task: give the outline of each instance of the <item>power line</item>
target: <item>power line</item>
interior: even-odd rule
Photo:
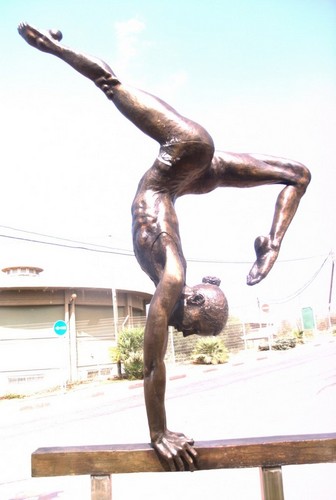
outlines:
[[[133,254],[133,252],[125,249],[118,249],[111,247],[103,245],[99,245],[66,238],[36,232],[15,228],[8,226],[0,225],[0,227],[21,233],[29,234],[37,236],[40,236],[44,238],[50,238],[55,240],[67,242],[82,246],[77,248],[89,249],[85,246],[91,246],[106,249],[110,251],[112,250],[118,253],[122,252]],[[12,236],[8,235],[0,235],[1,237],[5,237],[38,243],[45,244],[52,244],[49,242],[38,240]],[[66,247],[72,248],[76,248],[78,246],[68,245],[64,245]],[[59,244],[58,243],[57,246],[63,246]]]
[[[134,256],[133,250],[115,248],[106,245],[102,245],[65,238],[16,228],[10,226],[0,225],[0,227],[6,229],[17,232],[38,236],[44,238],[49,238],[57,241],[49,241],[5,234],[0,234],[0,237],[5,238],[39,244],[59,247],[71,249],[95,252],[100,253],[113,254],[127,256]],[[233,261],[216,259],[187,257],[188,262],[213,264],[241,265],[246,265],[251,263],[251,261]],[[307,257],[303,257],[291,259],[278,259],[278,263],[283,263],[296,262],[314,259],[318,256],[309,256]],[[67,242],[65,243],[57,243],[59,242]]]
[[[307,289],[315,280],[322,270],[331,255],[331,252],[330,252],[317,270],[307,282],[297,290],[290,295],[282,299],[273,300],[271,304],[279,304],[288,302],[292,300],[303,293],[303,291]]]
[[[68,245],[60,243],[44,241],[27,238],[15,236],[0,234],[0,237],[5,238],[28,242],[30,243],[34,243],[46,245],[72,249],[89,251],[101,253],[116,254],[127,256],[134,256],[134,253],[132,251],[119,249],[115,249],[111,247],[106,247],[98,245],[92,245],[98,248],[90,248],[85,246],[73,245]],[[90,243],[83,243],[83,245],[91,245]]]

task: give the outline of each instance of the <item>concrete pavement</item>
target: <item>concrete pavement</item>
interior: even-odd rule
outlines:
[[[0,400],[0,414],[7,410],[14,411],[24,411],[53,405],[59,397],[76,398],[94,398],[106,395],[117,395],[126,391],[143,387],[143,381],[116,380],[112,381],[102,380],[93,380],[93,381],[73,386],[71,389],[64,390],[61,388],[52,392],[44,391],[39,393],[27,395],[21,398],[9,399],[4,399]],[[213,375],[227,371],[228,367],[245,365],[250,366],[258,362],[267,360],[273,363],[285,356],[298,357],[302,355],[302,350],[309,350],[317,348],[322,344],[320,339],[317,341],[303,346],[299,346],[292,350],[288,351],[264,351],[260,352],[253,350],[241,351],[240,353],[231,355],[228,363],[221,365],[168,364],[167,365],[167,383],[187,378],[192,379],[198,378],[202,380]],[[336,343],[336,337],[328,337],[322,342]]]
[[[229,500],[256,500],[260,498],[259,478],[257,469],[246,470],[198,472],[193,474],[149,474],[121,475],[114,478],[113,482],[114,500],[128,500],[135,497],[148,500],[169,500],[173,497],[196,500],[209,496],[214,500],[225,498]],[[29,398],[17,401],[1,401],[0,406],[0,420],[11,414],[18,422],[37,417],[40,413],[47,412],[53,414],[68,406],[76,407],[83,404],[93,406],[111,400],[142,394],[142,382],[121,381],[107,384],[97,383],[77,388],[70,393]],[[226,379],[234,372],[241,373],[245,376],[263,366],[272,368],[273,364],[284,363],[297,359],[318,356],[320,346],[325,350],[329,347],[314,344],[288,352],[256,353],[244,353],[231,359],[229,364],[217,366],[168,366],[168,388],[183,387],[191,381],[199,383],[220,377]],[[88,477],[44,478],[29,479],[25,479],[0,485],[0,500],[48,500],[53,498],[77,500],[90,500],[90,483]],[[336,465],[326,465],[285,468],[284,473],[286,500],[334,500],[336,493],[332,480]],[[244,395],[247,390],[245,403],[242,408],[238,401],[230,401],[236,407],[235,426],[241,429],[245,418],[253,419],[253,408],[250,404],[259,405],[262,396],[255,393],[256,386],[251,380],[242,384],[240,393]],[[203,429],[200,423],[206,423],[208,414],[206,399],[199,409],[197,401],[193,404],[190,398],[186,397],[188,409],[192,413],[198,410],[198,415],[193,418],[194,422],[187,422],[186,429],[193,423],[195,429],[211,437],[211,428],[205,425]],[[236,383],[220,390],[226,392],[224,401],[239,389]],[[325,376],[321,382],[314,384],[314,390],[322,390],[325,384],[333,384],[333,380],[324,381]],[[184,418],[183,413],[176,415],[175,405],[171,417],[180,423]],[[39,446],[48,445],[42,433],[34,440],[40,442]],[[285,407],[281,419],[292,419],[293,415],[286,414]],[[225,409],[218,414],[219,420],[225,419]],[[245,416],[242,412],[248,403],[249,413]],[[330,406],[331,401],[329,397],[323,401]],[[131,419],[139,416],[137,412],[133,412]],[[13,456],[21,452],[13,449]],[[222,425],[230,432],[226,424]],[[297,397],[294,391],[293,398]],[[326,395],[331,393],[326,390]]]

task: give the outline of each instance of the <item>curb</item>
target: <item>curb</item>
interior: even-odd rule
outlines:
[[[113,382],[103,387],[99,383],[93,387],[87,386],[77,388],[68,392],[58,392],[50,395],[32,396],[27,396],[26,398],[0,401],[0,411],[4,411],[5,409],[15,411],[26,411],[40,409],[49,407],[58,402],[60,397],[64,397],[68,398],[72,397],[79,398],[95,398],[109,395],[115,391],[119,391],[142,389],[144,384],[143,380],[133,382],[125,381],[121,381],[113,386]],[[197,367],[187,368],[176,373],[167,374],[167,381],[173,381],[185,379],[190,376],[200,376],[204,373],[208,373],[218,371],[219,367],[205,368]]]
[[[107,396],[113,391],[118,391],[127,389],[131,390],[142,389],[144,384],[142,380],[130,381],[125,380],[103,386],[102,383],[93,383],[92,386],[88,385],[80,386],[67,392],[59,392],[47,395],[33,396],[28,396],[22,399],[4,400],[0,400],[0,411],[8,410],[17,411],[25,411],[46,408],[59,401],[59,397],[92,398]],[[269,352],[257,353],[253,356],[234,356],[227,363],[220,365],[211,365],[206,367],[206,365],[171,365],[167,370],[167,381],[174,381],[184,379],[188,377],[203,377],[204,374],[209,374],[227,369],[227,367],[238,367],[270,359],[275,354],[280,354],[280,351],[271,351]],[[313,346],[318,348],[318,343]]]

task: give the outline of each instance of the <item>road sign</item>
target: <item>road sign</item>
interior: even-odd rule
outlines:
[[[312,308],[313,307],[304,307],[306,308],[302,308],[302,314],[303,324],[303,328],[306,330],[311,330],[315,328],[315,323],[314,312]]]
[[[67,333],[67,323],[63,320],[59,320],[54,323],[54,331],[57,335],[61,336]]]
[[[270,309],[270,308],[269,304],[262,304],[261,309],[264,313],[268,313]]]

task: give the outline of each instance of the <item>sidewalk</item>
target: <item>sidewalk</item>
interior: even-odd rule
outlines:
[[[191,474],[144,474],[116,475],[113,479],[113,500],[129,500],[136,497],[157,500],[158,494],[161,500],[169,500],[174,496],[179,500],[183,495],[184,500],[200,500],[207,496],[214,500],[220,500],[224,497],[230,500],[260,500],[259,474],[257,469],[202,471]],[[46,413],[61,415],[66,408],[76,411],[79,407],[83,408],[108,404],[115,399],[125,400],[134,396],[136,400],[141,398],[143,393],[143,382],[123,380],[111,382],[98,381],[74,388],[65,394],[61,392],[45,395],[34,395],[21,400],[0,401],[0,415],[7,415],[8,426],[17,419],[19,425],[26,420],[39,422],[39,416],[45,412],[38,409],[46,407]],[[216,366],[167,364],[167,377],[168,387],[179,388],[190,383],[219,377],[248,376],[249,370],[256,372],[258,381],[264,386],[264,382],[257,376],[264,366],[267,371],[277,372],[276,364],[284,372],[292,360],[298,359],[299,371],[303,358],[314,359],[318,355],[320,346],[315,343],[284,352],[244,352],[232,357],[228,363]],[[29,470],[21,480],[0,484],[0,500],[90,500],[90,478],[86,476],[45,478],[29,478]],[[333,480],[335,472],[335,463],[315,466],[285,467],[284,472],[285,496],[286,500],[334,500],[336,493]],[[236,411],[232,426],[239,426],[242,419],[253,419],[253,409],[249,404],[260,405],[260,399],[248,381],[241,384],[228,385],[226,397],[237,391],[243,396],[237,398]],[[209,407],[204,393],[202,401],[188,399],[188,412],[198,416],[201,430],[208,425],[208,415]],[[27,445],[20,436],[19,447],[13,447],[11,452],[17,468],[17,461]],[[172,398],[171,403],[173,412],[184,424],[183,416]],[[330,401],[326,392],[324,400],[318,399],[330,408]],[[136,409],[130,418],[131,426],[138,416]],[[225,418],[218,422],[221,427],[226,422]],[[182,397],[189,398],[187,389]],[[245,417],[245,409],[249,407],[249,414]],[[226,431],[230,437],[230,427],[225,427]],[[299,393],[294,391],[293,397],[299,397]],[[120,422],[126,422],[123,415]],[[29,455],[25,459],[29,465]],[[324,384],[333,382],[328,379]],[[72,429],[78,429],[77,423]],[[218,413],[225,415],[223,411]]]
[[[0,400],[0,414],[6,410],[17,411],[22,411],[36,409],[54,405],[60,397],[63,399],[83,399],[104,396],[117,396],[123,394],[127,395],[128,391],[141,388],[143,387],[143,380],[97,380],[77,385],[67,390],[61,389],[51,392],[45,391],[24,396],[22,399],[4,399]],[[231,367],[248,366],[263,361],[280,360],[287,356],[299,357],[303,350],[309,350],[320,346],[319,342],[303,345],[287,351],[256,351],[251,349],[246,351],[241,351],[237,354],[232,355],[227,363],[220,365],[170,364],[167,363],[167,383],[187,378],[194,379],[198,378],[202,380],[207,377],[215,376],[222,372],[226,372]]]
[[[105,380],[95,380],[76,385],[71,388],[65,390],[60,388],[52,392],[46,391],[25,395],[21,398],[5,399],[0,400],[0,413],[8,409],[12,411],[21,411],[41,408],[52,405],[59,397],[66,398],[86,398],[113,395],[127,394],[128,390],[138,389],[143,387],[143,380]],[[276,357],[281,356],[281,352],[261,352],[251,350],[232,355],[227,363],[219,365],[203,365],[171,363],[167,363],[166,367],[167,373],[167,383],[177,380],[188,378],[194,379],[197,378],[203,379],[227,370],[231,367],[245,365],[258,361]]]
[[[94,398],[102,396],[113,396],[128,395],[130,390],[143,389],[143,380],[116,380],[95,380],[91,382],[80,384],[64,391],[61,388],[52,392],[45,391],[28,395],[22,398],[4,399],[0,400],[0,413],[9,410],[16,412],[41,408],[53,405],[59,398],[66,399],[79,399]],[[225,365],[210,366],[200,365],[167,365],[167,382],[188,378],[203,378],[208,374],[220,371]]]

